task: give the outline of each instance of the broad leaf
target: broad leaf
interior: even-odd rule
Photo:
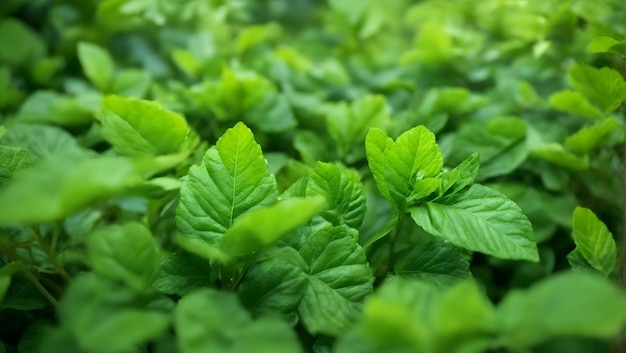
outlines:
[[[606,67],[599,69],[590,66],[578,64],[574,64],[570,69],[569,76],[571,84],[574,89],[582,94],[591,102],[601,108],[603,112],[608,113],[615,111],[626,99],[626,82],[619,72],[613,69]]]
[[[446,287],[462,279],[466,279],[471,278],[471,273],[469,267],[469,259],[454,246],[442,241],[431,240],[413,247],[397,256],[394,269],[395,274],[407,278],[416,278],[432,284],[439,287]]]
[[[418,126],[402,134],[394,141],[388,137],[380,129],[371,129],[366,140],[366,151],[371,170],[381,191],[401,214],[405,212],[407,205],[407,200],[415,190],[416,183],[424,179],[438,176],[443,166],[443,161],[441,153],[436,143],[435,136],[423,126]]]
[[[71,126],[74,125],[84,125],[92,122],[94,118],[92,111],[87,109],[80,104],[78,100],[69,97],[55,92],[47,91],[37,91],[29,96],[27,100],[21,105],[16,118],[23,122],[48,123]]]
[[[139,223],[129,223],[121,225],[115,225],[99,229],[92,233],[87,240],[87,252],[88,260],[95,272],[107,277],[123,282],[131,288],[138,291],[144,290],[150,287],[157,273],[160,260],[159,250],[153,236],[145,226]]]
[[[269,206],[276,201],[278,192],[275,178],[269,172],[264,160],[260,146],[255,142],[252,132],[241,122],[230,129],[206,152],[202,164],[192,166],[187,177],[183,182],[180,193],[180,200],[177,211],[176,220],[179,231],[185,236],[203,239],[216,248],[223,234],[232,227],[236,219],[246,212]]]
[[[106,50],[99,46],[86,42],[79,42],[77,49],[77,54],[86,77],[100,90],[104,92],[109,92],[112,85],[115,72],[115,65],[111,56]]]
[[[210,262],[198,256],[181,251],[177,251],[166,258],[162,261],[158,275],[153,284],[153,287],[160,292],[168,294],[184,295],[192,290],[197,288],[211,285],[213,281],[211,274]]]
[[[63,153],[70,154],[76,154],[84,151],[78,144],[75,138],[65,130],[54,126],[35,124],[11,124],[7,133],[1,140],[2,144],[27,150],[30,154],[32,161],[36,162],[45,157]]]
[[[611,37],[605,36],[599,36],[595,37],[588,47],[588,51],[594,53],[605,53],[622,54],[626,53],[626,40],[622,41],[621,42]]]
[[[120,153],[131,156],[170,154],[181,152],[186,146],[186,140],[189,129],[183,117],[162,107],[154,102],[116,96],[109,96],[102,100],[102,114],[100,118],[102,125],[102,132],[104,136]]]
[[[29,152],[21,148],[0,145],[0,187],[2,187],[8,180],[12,178],[13,174],[19,170],[26,168],[31,164],[31,160]]]
[[[481,185],[475,184],[464,192],[426,203],[418,207],[410,208],[411,215],[415,222],[430,234],[443,238],[460,247],[507,259],[520,259],[534,261],[539,261],[537,248],[533,238],[532,225],[516,204],[497,191]]]
[[[622,291],[609,281],[600,276],[582,273],[563,273],[537,283],[528,290],[511,292],[500,304],[497,310],[497,322],[502,340],[506,345],[516,350],[527,348],[553,337],[577,336],[599,338],[610,338],[618,334],[626,322],[626,297]]]
[[[321,212],[321,216],[326,220],[334,225],[340,225],[345,224],[353,228],[358,229],[362,223],[366,208],[365,195],[359,174],[355,170],[343,168],[337,165],[323,162],[318,162],[312,175],[306,186],[306,196],[322,195],[326,200],[326,209]]]
[[[599,148],[610,145],[612,142],[616,143],[616,139],[611,137],[623,136],[623,129],[615,119],[611,118],[607,118],[598,124],[584,127],[566,139],[565,144],[571,152],[583,154],[591,152]]]
[[[252,211],[241,216],[223,236],[220,242],[221,249],[231,256],[242,255],[267,248],[275,243],[284,235],[310,220],[322,210],[325,202],[324,198],[320,197],[299,199],[295,198],[281,201],[267,208]]]
[[[596,108],[592,106],[586,98],[580,92],[570,91],[560,91],[552,94],[549,98],[549,103],[551,107],[558,110],[580,115],[593,120],[599,120],[604,118],[604,114]]]
[[[175,324],[178,340],[178,347],[182,353],[244,353],[248,352],[271,353],[288,353],[301,352],[296,335],[288,325],[282,321],[274,318],[261,318],[254,321],[238,302],[236,296],[230,293],[220,292],[210,289],[204,289],[189,294],[180,301],[175,311]]]
[[[589,263],[594,268],[606,275],[610,275],[617,263],[617,250],[615,241],[612,235],[604,223],[589,209],[581,207],[577,207],[574,212],[572,223],[573,231],[573,237],[579,251]]]

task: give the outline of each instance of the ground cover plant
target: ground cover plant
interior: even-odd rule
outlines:
[[[626,4],[618,0],[384,0],[186,0],[5,0],[0,3],[0,352],[183,352],[318,352],[356,353],[383,352],[469,353],[476,352],[624,352],[626,316],[624,230],[624,122],[626,118]]]

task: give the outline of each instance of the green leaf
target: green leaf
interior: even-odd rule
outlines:
[[[608,339],[617,335],[626,322],[626,298],[621,290],[608,280],[596,275],[581,273],[563,273],[541,281],[525,291],[514,291],[505,297],[497,309],[497,323],[503,342],[514,350],[529,348],[550,338],[572,336],[578,336]]]
[[[611,138],[616,135],[623,136],[623,129],[619,123],[613,118],[606,118],[600,123],[590,126],[584,127],[572,135],[566,138],[565,143],[569,150],[575,153],[583,154],[592,152],[594,150],[609,145],[612,141],[616,140]]]
[[[562,111],[580,115],[593,120],[599,120],[604,118],[604,114],[599,110],[593,106],[589,102],[580,92],[571,91],[565,90],[567,91],[560,91],[552,94],[549,98],[549,103],[552,108]]]
[[[0,145],[0,188],[9,180],[10,180],[14,173],[31,165],[31,160],[29,152],[21,148]]]
[[[621,42],[613,38],[605,36],[596,36],[587,48],[589,52],[596,53],[603,53],[622,54],[626,54],[626,40]]]
[[[397,256],[394,269],[394,274],[407,278],[416,278],[424,281],[439,287],[446,287],[462,279],[467,279],[472,277],[469,267],[469,259],[455,247],[445,242],[434,240],[430,240],[422,244],[413,247]]]
[[[217,247],[222,236],[243,213],[269,206],[276,201],[278,192],[275,178],[269,173],[260,147],[255,141],[252,132],[241,122],[230,129],[218,140],[216,145],[207,151],[201,165],[195,165],[190,168],[188,176],[183,182],[180,193],[180,200],[177,210],[176,220],[179,231],[185,236],[202,239],[212,246]]]
[[[590,264],[594,268],[608,276],[611,273],[617,264],[617,250],[615,241],[612,235],[604,223],[589,209],[581,207],[577,207],[574,212],[572,223],[573,231],[573,237],[578,250]]]
[[[267,258],[252,266],[241,285],[240,290],[243,300],[257,312],[275,312],[293,320],[293,316],[296,309],[300,320],[310,333],[337,336],[344,332],[359,318],[363,301],[372,293],[373,277],[363,250],[349,231],[342,227],[325,227],[313,233],[306,233],[302,238],[303,243],[297,250],[289,245],[270,252]]]
[[[338,226],[344,224],[356,229],[360,228],[366,209],[365,196],[359,173],[354,170],[341,167],[332,163],[317,162],[314,172],[311,176],[309,181],[306,185],[306,196],[322,195],[326,200],[326,209],[321,212],[321,216],[326,220],[334,225]]]
[[[77,48],[77,55],[86,77],[100,90],[104,92],[109,92],[112,85],[115,73],[115,65],[112,58],[106,49],[94,44],[86,42],[79,42]]]
[[[472,185],[478,173],[479,167],[479,157],[477,151],[468,157],[456,167],[451,170],[443,172],[441,176],[441,180],[439,192],[439,196],[456,193],[468,186]]]
[[[567,255],[567,259],[572,271],[579,272],[587,272],[595,274],[602,273],[594,268],[585,258],[578,248],[576,248]]]
[[[385,97],[380,95],[365,96],[354,101],[349,105],[342,103],[332,106],[327,106],[326,119],[326,123],[329,135],[333,138],[339,151],[339,155],[349,163],[353,163],[363,158],[362,150],[357,147],[362,145],[370,128],[374,127],[383,129],[390,123],[390,112]]]
[[[65,293],[58,308],[58,315],[62,329],[67,330],[80,345],[83,351],[96,352],[110,352],[129,351],[139,344],[144,343],[165,333],[169,325],[170,317],[167,313],[147,308],[148,304],[142,304],[128,288],[118,286],[103,278],[92,273],[75,277]]]
[[[190,253],[198,256],[206,260],[216,260],[222,263],[226,263],[230,262],[231,258],[225,253],[215,246],[209,245],[206,241],[202,239],[179,235],[175,239],[176,244],[181,248]]]
[[[133,222],[120,225],[115,225],[99,229],[92,233],[87,240],[87,254],[89,262],[95,272],[103,276],[122,281],[132,289],[140,291],[150,287],[157,273],[160,260],[159,250],[153,236],[143,224]]]
[[[129,159],[117,157],[92,157],[84,155],[58,155],[42,161],[18,174],[0,190],[0,209],[4,209],[0,214],[0,224],[33,223],[47,222],[64,218],[94,203],[119,194],[128,188],[141,182],[142,174],[138,167]]]
[[[28,66],[38,59],[45,55],[46,48],[45,44],[36,32],[22,22],[12,18],[5,18],[4,15],[0,23],[0,63],[5,63],[11,66]]]
[[[181,251],[177,251],[170,255],[162,261],[159,273],[152,286],[160,292],[168,294],[174,294],[182,296],[194,289],[211,285],[214,280],[211,275],[211,269],[210,262],[198,256]]]
[[[17,114],[17,119],[23,122],[48,123],[68,126],[90,124],[94,118],[92,112],[81,105],[78,100],[62,95],[53,91],[45,91],[41,90],[33,93],[28,98],[21,106]]]
[[[183,353],[244,353],[248,352],[271,353],[286,353],[301,352],[295,332],[283,321],[273,318],[261,318],[253,321],[249,314],[239,304],[236,297],[231,293],[220,292],[210,289],[204,289],[192,293],[181,299],[175,311],[175,326],[177,333],[179,350]]]
[[[379,129],[371,129],[366,140],[366,152],[371,171],[381,192],[392,204],[399,213],[404,213],[408,203],[407,200],[415,190],[415,184],[424,179],[438,176],[443,166],[443,159],[434,135],[423,126],[419,126],[401,134],[395,142]]]
[[[583,158],[565,150],[562,145],[555,143],[545,143],[533,149],[532,154],[534,157],[539,158],[574,171],[579,171],[589,169],[589,159]]]
[[[9,288],[11,283],[11,276],[9,275],[4,274],[0,274],[0,303],[1,303]]]
[[[189,129],[184,118],[177,114],[162,108],[158,103],[116,96],[108,96],[102,100],[102,113],[100,119],[102,123],[102,132],[104,136],[120,153],[131,156],[170,154],[181,152],[186,146],[187,136]]]
[[[152,82],[152,77],[144,70],[126,69],[117,73],[112,84],[111,92],[121,96],[141,98],[145,96],[149,89]]]
[[[9,130],[5,136],[1,140],[2,144],[27,150],[30,154],[32,161],[36,162],[43,158],[57,154],[76,154],[84,151],[78,144],[75,138],[66,131],[60,128],[52,126],[36,124],[13,124],[9,126]]]
[[[574,64],[570,69],[569,76],[571,84],[574,89],[582,94],[592,103],[598,106],[603,112],[608,113],[615,111],[626,99],[626,82],[618,71],[607,67],[599,69],[590,66],[578,64]]]
[[[243,255],[270,247],[286,234],[301,225],[309,221],[322,210],[325,203],[324,198],[318,196],[310,198],[294,198],[281,201],[267,208],[254,210],[243,215],[224,234],[220,242],[220,248],[231,256]]]
[[[535,261],[539,260],[537,247],[533,239],[532,225],[516,204],[497,191],[481,185],[475,184],[464,192],[453,195],[433,201],[427,202],[421,206],[410,208],[411,215],[415,222],[427,232],[447,240],[457,246],[505,259],[515,259]]]

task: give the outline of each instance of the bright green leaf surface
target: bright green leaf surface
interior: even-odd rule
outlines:
[[[103,276],[122,281],[131,288],[139,291],[150,287],[158,270],[160,258],[159,250],[153,236],[145,226],[139,223],[129,223],[121,225],[116,225],[98,229],[87,238],[87,251],[89,262],[95,271]]]
[[[32,161],[35,162],[45,157],[63,153],[70,154],[76,154],[84,151],[78,144],[75,138],[65,130],[53,126],[37,124],[14,124],[9,127],[7,134],[2,138],[1,143],[5,145],[21,148],[27,150],[30,154]]]
[[[86,42],[79,42],[77,49],[77,54],[86,77],[99,89],[104,92],[109,92],[112,84],[115,73],[115,65],[111,56],[104,48],[94,44]]]
[[[576,336],[603,338],[612,337],[618,333],[626,322],[626,296],[614,285],[600,276],[582,273],[564,273],[542,281],[525,291],[515,291],[509,294],[498,307],[497,312],[498,327],[502,337],[508,346],[517,349],[525,347],[530,347],[552,337],[578,335]]]
[[[31,160],[29,152],[23,149],[19,148],[0,145],[0,187],[6,183],[13,175],[17,171],[26,168],[31,164]]]
[[[626,82],[619,72],[613,69],[606,67],[600,69],[585,65],[575,64],[570,69],[569,77],[573,88],[582,94],[592,103],[597,105],[603,112],[608,113],[615,111],[626,99]]]
[[[560,91],[553,94],[549,97],[549,103],[551,107],[558,110],[572,113],[583,116],[590,119],[597,120],[604,118],[604,114],[596,108],[592,106],[586,98],[580,92],[570,91]]]
[[[23,122],[48,123],[63,125],[83,125],[92,122],[94,118],[92,112],[79,104],[78,100],[50,91],[41,90],[31,94],[25,102],[21,106],[17,115],[19,120]]]
[[[158,103],[116,96],[109,96],[102,100],[102,114],[100,118],[102,125],[102,134],[120,153],[132,156],[170,154],[180,152],[185,146],[188,132],[188,128],[185,119],[179,115],[163,108]]]
[[[183,353],[244,353],[248,352],[271,353],[293,353],[301,351],[295,334],[288,325],[278,319],[270,318],[261,318],[254,321],[238,302],[236,296],[230,293],[218,292],[214,290],[205,289],[189,294],[180,301],[175,312],[175,327],[177,332],[179,349]]]
[[[615,240],[604,223],[589,209],[581,207],[577,207],[574,212],[572,224],[573,230],[573,237],[579,251],[589,263],[593,267],[608,276],[615,267],[617,262],[617,250]]]
[[[473,153],[457,166],[451,170],[444,172],[441,177],[440,190],[439,195],[450,194],[456,193],[468,186],[472,185],[478,173],[479,167],[479,160],[478,153]]]
[[[588,51],[595,53],[612,53],[619,54],[619,51],[612,49],[621,43],[621,42],[613,38],[606,36],[599,36],[595,38],[591,42],[588,47]]]
[[[267,208],[252,211],[240,217],[224,234],[220,242],[221,249],[232,256],[241,255],[264,249],[275,243],[284,235],[310,220],[322,210],[325,203],[324,197],[313,197],[301,199],[295,198],[281,201]]]
[[[555,143],[545,143],[532,150],[532,155],[537,158],[543,159],[557,165],[576,171],[584,170],[589,168],[589,161],[579,156],[565,150],[562,145]]]
[[[353,228],[358,229],[362,222],[365,214],[366,207],[364,190],[359,175],[355,170],[343,168],[337,165],[323,162],[318,162],[312,175],[306,186],[306,196],[322,195],[326,200],[326,209],[321,212],[321,216],[334,225],[340,225],[345,224]]]
[[[460,247],[507,259],[521,259],[533,261],[538,261],[538,254],[536,245],[533,239],[533,233],[531,224],[519,207],[498,191],[476,184],[466,191],[449,197],[426,203],[419,207],[410,208],[411,215],[415,222],[429,233],[447,240]]]
[[[612,118],[607,118],[598,124],[584,127],[577,132],[570,136],[565,140],[565,144],[572,152],[582,154],[592,152],[592,151],[610,144],[613,139],[610,138],[615,135],[623,135],[623,130],[618,122]]]

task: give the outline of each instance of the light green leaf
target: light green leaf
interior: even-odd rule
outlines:
[[[589,52],[596,53],[602,53],[625,54],[626,52],[626,40],[621,41],[621,42],[613,38],[606,36],[596,36],[587,48]]]
[[[189,129],[184,118],[177,114],[163,108],[158,104],[154,102],[116,96],[108,96],[102,100],[102,113],[100,117],[102,124],[102,134],[120,153],[132,156],[171,154],[181,152],[186,146],[187,136]]]
[[[278,192],[275,178],[269,172],[260,147],[255,141],[252,132],[241,122],[230,129],[218,140],[216,145],[207,151],[201,165],[195,165],[190,168],[188,176],[182,184],[176,219],[178,228],[182,235],[202,239],[212,246],[217,247],[223,234],[232,227],[236,219],[247,212],[269,206],[276,201]]]
[[[540,282],[525,291],[513,291],[506,296],[497,309],[497,324],[503,343],[515,350],[529,348],[548,339],[557,337],[578,336],[608,339],[617,335],[626,323],[626,297],[623,292],[608,280],[596,275],[581,273],[562,273]]]
[[[181,299],[175,311],[175,326],[177,333],[179,350],[183,353],[244,353],[248,352],[271,353],[288,353],[301,352],[295,332],[283,321],[273,318],[261,318],[254,321],[238,302],[236,296],[231,293],[220,292],[210,289],[204,289],[192,293]]]
[[[8,17],[3,17],[0,21],[0,63],[5,63],[11,66],[18,66],[22,65],[27,66],[31,64],[36,60],[45,55],[46,47],[40,36],[32,29],[14,18]]]
[[[579,272],[586,272],[595,274],[602,273],[594,268],[585,258],[578,248],[576,248],[567,255],[567,259],[572,271]]]
[[[160,271],[152,286],[160,292],[168,294],[174,294],[182,296],[194,289],[211,285],[213,281],[211,274],[210,262],[198,256],[181,251],[177,251],[163,260],[160,267]]]
[[[421,206],[410,208],[411,215],[415,222],[427,232],[447,240],[457,246],[505,259],[515,259],[535,261],[539,260],[537,247],[533,239],[532,225],[516,204],[497,191],[481,185],[475,184],[464,192],[426,203]]]
[[[64,218],[96,202],[121,193],[130,187],[139,184],[142,180],[142,174],[131,160],[118,157],[94,157],[83,155],[58,155],[42,161],[18,174],[0,190],[0,209],[4,209],[0,214],[0,224],[31,223],[47,222]]]
[[[441,181],[439,191],[439,196],[456,193],[468,186],[473,184],[478,172],[480,164],[479,163],[479,157],[477,151],[468,157],[456,167],[451,170],[444,172],[441,176]]]
[[[593,125],[584,127],[572,135],[566,138],[565,144],[571,152],[583,154],[591,152],[596,149],[609,145],[612,141],[616,140],[611,138],[616,135],[623,135],[622,127],[614,118],[606,118],[600,123]]]
[[[83,125],[92,122],[94,119],[92,112],[79,104],[77,100],[60,94],[54,91],[41,90],[33,93],[28,98],[21,106],[17,114],[17,119],[23,122],[48,123],[67,126],[78,125]]]
[[[362,145],[370,128],[374,127],[383,129],[390,123],[390,111],[384,96],[378,95],[365,96],[354,101],[349,105],[342,103],[327,107],[326,117],[326,123],[328,132],[335,142],[339,151],[339,155],[349,163],[353,163],[363,158],[362,150],[358,147]]]
[[[150,287],[157,273],[160,260],[159,249],[153,236],[143,224],[133,222],[120,225],[115,225],[99,229],[90,234],[87,240],[87,255],[89,263],[96,273],[123,282],[134,290],[140,291]]]
[[[397,256],[394,269],[394,274],[407,278],[416,278],[424,281],[439,287],[446,287],[462,279],[467,279],[472,277],[469,267],[469,259],[454,246],[446,242],[434,240],[431,240],[413,247]]]
[[[231,256],[243,255],[266,248],[274,244],[284,235],[310,220],[322,210],[325,203],[324,197],[296,198],[281,201],[267,208],[254,210],[243,215],[224,234],[220,242],[220,248]]]
[[[2,138],[2,144],[20,148],[27,150],[30,154],[32,161],[36,162],[43,158],[57,154],[77,154],[84,151],[78,144],[72,135],[60,128],[54,126],[35,124],[13,124],[9,126],[9,130],[6,135]]]
[[[133,69],[127,69],[116,74],[112,83],[111,92],[121,96],[141,98],[145,96],[149,89],[152,82],[152,79],[146,71]]]
[[[7,181],[11,179],[14,173],[31,165],[31,160],[29,152],[21,148],[0,145],[0,187],[2,187]]]
[[[85,75],[98,89],[104,92],[109,92],[112,85],[115,73],[115,65],[113,60],[109,53],[103,48],[94,44],[86,42],[79,42],[77,49],[77,54]]]
[[[588,159],[576,155],[565,150],[562,145],[555,143],[545,143],[533,149],[532,154],[534,157],[542,159],[557,165],[576,171],[584,170],[589,168],[589,163]]]
[[[579,92],[565,90],[554,93],[549,97],[549,103],[552,108],[562,111],[577,114],[593,120],[599,120],[604,118],[604,114],[596,108]]]
[[[227,263],[231,260],[229,256],[218,248],[214,246],[210,245],[204,240],[200,238],[189,237],[189,236],[178,235],[175,239],[176,244],[183,249],[190,253],[198,256],[206,260],[216,260],[223,263]]]
[[[626,99],[626,83],[620,73],[613,69],[606,67],[599,69],[590,66],[578,64],[574,64],[570,69],[569,76],[571,84],[574,89],[582,94],[592,103],[597,105],[603,112],[608,113],[615,111]]]
[[[617,262],[617,250],[615,241],[612,235],[604,223],[589,209],[581,207],[577,207],[574,212],[572,224],[573,230],[573,237],[579,251],[589,263],[593,267],[608,276],[615,267]]]
[[[73,337],[80,345],[83,351],[94,352],[98,353],[128,351],[164,333],[169,326],[170,316],[165,312],[147,308],[148,303],[140,304],[133,292],[124,287],[118,286],[106,279],[92,273],[75,277],[65,293],[58,308],[58,315],[62,329],[70,332]]]
[[[366,151],[371,170],[381,191],[401,214],[405,212],[407,205],[407,200],[415,189],[416,183],[423,179],[435,177],[441,172],[443,165],[443,159],[434,135],[423,126],[418,126],[401,134],[395,142],[378,129],[371,129],[366,140]]]
[[[358,229],[362,223],[366,208],[365,196],[359,173],[354,170],[341,167],[330,163],[318,162],[312,175],[306,186],[306,196],[322,195],[326,200],[326,209],[321,212],[321,216],[326,220],[334,225],[340,225],[345,224],[353,228]]]

